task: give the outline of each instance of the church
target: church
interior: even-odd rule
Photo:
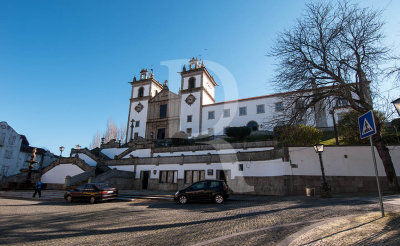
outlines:
[[[42,180],[48,187],[69,188],[87,182],[104,182],[120,189],[176,191],[201,180],[225,180],[232,192],[241,194],[276,195],[303,195],[306,187],[315,187],[318,195],[321,179],[320,160],[313,147],[282,147],[276,140],[264,140],[229,142],[222,138],[217,141],[204,141],[198,144],[178,145],[170,144],[164,139],[179,138],[183,131],[190,139],[205,135],[218,137],[223,135],[226,127],[248,126],[254,134],[266,134],[281,123],[274,119],[283,119],[287,110],[291,110],[287,105],[287,98],[303,93],[312,98],[319,89],[324,90],[330,87],[306,90],[300,92],[287,92],[221,102],[215,102],[215,88],[218,84],[202,62],[194,58],[180,70],[180,89],[177,94],[169,90],[167,82],[161,83],[155,79],[153,71],[141,70],[139,78],[133,77],[129,111],[126,145],[114,139],[92,150],[85,148],[72,149],[70,157],[60,158],[42,170]],[[374,168],[366,168],[365,163],[371,163],[370,146],[326,146],[324,152],[325,173],[333,192],[366,192],[376,190]],[[340,115],[349,109],[347,102],[340,98],[332,98],[333,105],[319,103],[305,118],[302,123],[315,126],[323,130],[331,130]],[[390,149],[394,160],[400,160],[400,148],[394,147]],[[292,106],[292,110],[297,110],[301,103]],[[379,164],[381,174],[384,174],[383,165]],[[396,169],[400,167],[397,162]]]
[[[226,127],[248,126],[252,131],[272,131],[274,126],[280,123],[270,124],[278,115],[283,115],[284,107],[284,96],[289,93],[280,93],[222,102],[215,102],[215,92],[216,82],[203,63],[193,57],[189,62],[188,67],[184,64],[181,73],[181,85],[178,94],[170,91],[166,81],[162,84],[154,78],[153,70],[149,74],[146,68],[141,70],[139,79],[133,78],[130,102],[126,138],[126,142],[141,138],[150,140],[157,139],[173,138],[176,133],[185,132],[189,138],[201,135],[216,136],[223,135]],[[315,113],[313,119],[307,118],[304,124],[313,125],[324,130],[331,130],[334,124],[335,115],[330,114],[327,108],[321,105],[323,109]],[[334,112],[337,120],[346,109],[343,107]]]

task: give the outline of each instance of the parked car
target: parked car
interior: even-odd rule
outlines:
[[[64,198],[65,198],[67,202],[70,202],[78,200],[86,200],[93,204],[94,203],[98,201],[102,201],[115,199],[117,197],[118,193],[118,189],[116,188],[111,188],[108,184],[102,183],[89,183],[81,186],[73,190],[69,191],[68,191],[64,194]]]
[[[177,192],[174,197],[175,201],[179,204],[185,204],[189,201],[194,200],[209,200],[213,201],[218,204],[220,204],[227,200],[229,196],[229,189],[225,182],[221,180],[206,180],[204,181],[196,182],[188,187]]]

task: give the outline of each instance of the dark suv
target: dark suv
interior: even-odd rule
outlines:
[[[184,204],[191,200],[211,200],[219,204],[223,203],[229,196],[228,191],[228,187],[224,181],[220,180],[206,180],[204,181],[197,182],[188,187],[177,192],[174,197],[175,201],[179,204]]]

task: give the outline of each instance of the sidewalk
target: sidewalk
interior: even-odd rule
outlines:
[[[325,221],[307,227],[291,235],[277,245],[288,245],[292,246],[303,245],[376,245],[400,245],[400,212],[396,212],[386,213],[385,217],[381,217],[381,212],[374,212],[359,216],[351,216],[325,220]]]

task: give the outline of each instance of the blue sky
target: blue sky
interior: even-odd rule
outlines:
[[[7,121],[18,133],[26,135],[32,146],[44,147],[59,155],[58,146],[65,145],[67,154],[77,143],[84,147],[89,145],[96,131],[104,131],[108,117],[112,117],[117,124],[126,124],[129,106],[130,86],[127,82],[143,68],[154,68],[155,78],[162,82],[169,78],[169,88],[177,93],[180,83],[176,74],[169,74],[167,67],[160,64],[177,59],[188,59],[194,56],[217,63],[225,67],[235,77],[238,94],[228,95],[220,80],[216,92],[216,100],[220,101],[269,94],[275,91],[271,83],[274,61],[266,55],[278,33],[291,26],[304,9],[305,1],[170,1],[106,1],[96,0],[76,1],[64,0],[42,1],[0,1],[0,121]],[[384,9],[385,31],[387,42],[399,48],[400,34],[400,1],[386,0],[360,0],[360,5]]]

